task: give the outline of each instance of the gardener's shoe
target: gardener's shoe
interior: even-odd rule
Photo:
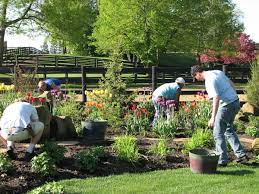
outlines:
[[[12,160],[15,160],[16,158],[16,156],[12,147],[10,147],[7,149],[7,153],[8,157]]]
[[[248,158],[247,155],[243,155],[245,156],[240,157],[235,160],[236,162],[237,163],[242,164],[246,164],[248,162]]]
[[[31,160],[35,155],[35,154],[33,151],[32,153],[26,152],[24,157],[24,161],[30,162]]]

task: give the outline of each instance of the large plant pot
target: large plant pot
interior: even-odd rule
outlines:
[[[197,173],[214,173],[216,172],[218,163],[219,155],[217,155],[213,153],[208,150],[200,148],[201,149],[194,149],[189,152],[190,167],[192,172]]]
[[[91,139],[104,139],[107,127],[107,120],[88,120],[84,121],[81,121],[82,128],[84,136]]]

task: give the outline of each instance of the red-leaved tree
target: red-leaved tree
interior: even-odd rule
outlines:
[[[255,55],[255,45],[253,41],[249,38],[250,36],[244,33],[237,33],[234,39],[228,39],[224,42],[225,50],[218,52],[217,52],[213,50],[208,50],[200,56],[200,59],[201,63],[216,62],[222,63],[225,64],[244,64],[252,62],[256,58]]]

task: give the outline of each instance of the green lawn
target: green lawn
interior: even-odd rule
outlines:
[[[130,174],[126,173],[121,175],[115,175],[106,177],[102,177],[83,179],[72,179],[58,182],[65,187],[65,193],[86,193],[107,194],[111,193],[115,194],[124,193],[122,194],[131,193],[199,193],[197,194],[206,193],[232,193],[236,194],[253,193],[259,193],[259,168],[257,167],[237,166],[233,164],[231,166],[224,168],[219,168],[217,174],[194,174],[188,168],[182,169],[160,171],[138,174]]]

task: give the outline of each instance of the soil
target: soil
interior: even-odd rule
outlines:
[[[134,164],[118,160],[110,145],[114,142],[110,138],[103,141],[93,141],[81,139],[79,144],[66,146],[65,160],[57,167],[57,172],[55,175],[47,177],[43,177],[38,174],[31,172],[31,163],[23,160],[24,154],[27,149],[21,145],[23,144],[16,144],[15,152],[16,152],[18,158],[16,160],[12,160],[12,163],[15,168],[14,172],[10,174],[0,174],[0,193],[25,193],[47,182],[57,181],[66,179],[77,178],[84,178],[102,176],[106,176],[125,173],[125,172],[132,173],[136,173],[165,169],[173,169],[187,167],[189,166],[188,157],[181,153],[183,143],[180,141],[171,141],[169,146],[171,151],[164,159],[151,155],[148,151],[156,139],[154,138],[146,138],[140,137],[138,141],[139,152],[141,153],[141,158],[138,163],[134,163]],[[92,146],[96,146],[101,145],[105,147],[106,156],[102,157],[97,170],[93,173],[82,171],[75,166],[75,161],[73,157],[74,154],[80,151],[88,148]],[[0,144],[0,148],[4,148],[4,146]],[[36,153],[39,153],[39,149],[36,149]]]

